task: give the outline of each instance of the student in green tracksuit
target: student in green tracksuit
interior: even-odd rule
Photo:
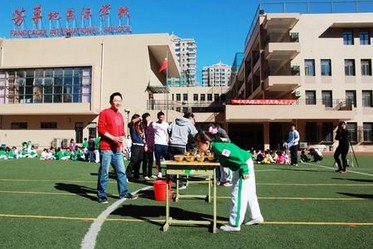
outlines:
[[[2,149],[0,149],[0,159],[8,160],[6,159],[8,159],[6,151]]]
[[[229,219],[229,224],[221,227],[221,230],[229,232],[240,231],[240,225],[243,223],[247,209],[251,219],[244,224],[249,225],[259,224],[264,222],[260,209],[256,193],[256,189],[255,176],[253,164],[252,155],[248,152],[231,143],[223,142],[216,133],[207,135],[204,131],[200,131],[195,138],[196,143],[200,151],[206,152],[211,151],[214,155],[217,158],[222,166],[230,168],[233,172],[232,192],[231,193],[232,207]]]

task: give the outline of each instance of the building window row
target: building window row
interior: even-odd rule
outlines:
[[[356,72],[355,59],[345,59],[344,62],[345,76],[355,76]],[[372,76],[372,60],[370,59],[361,59],[361,75],[364,76]],[[332,63],[330,59],[321,59],[321,75],[324,76],[332,76]],[[308,76],[316,76],[315,61],[314,59],[305,59],[305,75]]]
[[[37,69],[18,69],[0,70],[0,104],[37,103],[89,103],[91,100],[91,68],[41,68]]]
[[[354,30],[352,29],[347,29],[349,30],[344,30],[342,34],[343,40],[343,44],[346,45],[354,45]],[[359,30],[359,37],[360,45],[370,45],[371,43],[371,39],[369,30]]]
[[[371,90],[363,90],[362,93],[362,106],[365,107],[373,107],[373,91]],[[325,106],[326,107],[332,108],[333,106],[333,95],[332,91],[328,90],[324,90],[321,92],[322,98],[322,102]],[[317,104],[317,100],[316,91],[314,90],[308,90],[306,91],[305,92],[305,101],[306,105],[315,105]],[[354,90],[347,90],[345,93],[345,100],[347,105],[350,105],[356,107],[357,103],[356,99],[356,91]]]
[[[11,129],[17,130],[22,129],[28,129],[28,123],[26,122],[12,122],[11,125]],[[40,129],[57,129],[57,122],[41,122],[40,125]]]
[[[318,124],[315,122],[307,122],[305,128],[305,139],[307,142],[314,143],[318,142],[322,139],[322,142],[333,143],[333,134],[334,126],[332,122],[323,122],[321,128],[321,133],[322,137],[320,139],[318,136],[319,132],[318,131]],[[350,140],[352,142],[362,142],[373,143],[373,122],[364,122],[362,127],[358,127],[357,122],[347,122],[347,128],[349,132]]]

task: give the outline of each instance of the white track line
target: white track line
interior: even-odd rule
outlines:
[[[302,163],[305,164],[313,166],[316,166],[328,169],[332,169],[336,170],[335,169],[334,167],[331,167],[319,164],[306,163]],[[373,174],[365,173],[356,171],[348,170],[348,172],[349,172],[362,175],[369,176],[373,177]]]
[[[116,201],[100,214],[97,218],[91,225],[83,240],[82,239],[81,248],[84,249],[94,249],[95,247],[97,237],[100,231],[103,224],[110,214],[118,208],[126,199],[121,199],[117,201]],[[148,186],[134,192],[133,194],[136,194],[142,191],[144,191],[152,188],[152,186]]]

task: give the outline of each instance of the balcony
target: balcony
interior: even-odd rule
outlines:
[[[267,30],[274,30],[278,31],[282,30],[285,31],[290,30],[298,23],[300,16],[299,14],[293,13],[295,14],[287,13],[280,13],[276,14],[267,14],[263,23],[263,28]]]
[[[268,78],[264,80],[263,85],[263,90],[270,91],[292,91],[300,87],[301,81],[300,76],[284,75],[278,75],[274,76],[268,76]]]
[[[284,33],[273,33],[268,35],[264,43],[264,48],[265,46],[264,53],[265,59],[270,60],[284,61],[288,61],[293,59],[300,53],[300,49],[299,38],[298,33],[292,33],[289,35],[288,33],[282,34]]]

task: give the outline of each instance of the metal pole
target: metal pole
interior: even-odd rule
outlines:
[[[167,62],[166,75],[166,88],[167,92],[166,97],[166,110],[167,122],[169,122],[169,92],[167,88],[168,88],[168,83],[169,69],[168,56],[169,58],[168,47],[167,49],[167,53],[166,58]]]

